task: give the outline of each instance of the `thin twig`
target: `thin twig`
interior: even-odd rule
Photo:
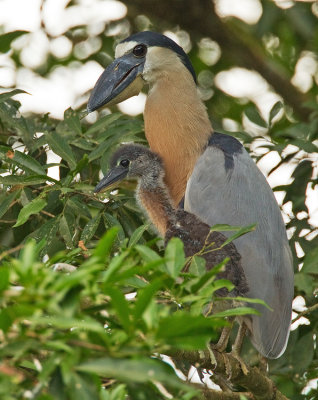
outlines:
[[[52,218],[56,218],[54,217],[56,216],[44,210],[41,210],[41,213],[48,216]]]
[[[308,314],[317,309],[318,309],[318,303],[314,305],[299,313],[292,321],[292,323],[296,322],[298,320],[302,317]]]
[[[9,250],[7,250],[1,253],[0,256],[0,261],[4,258],[13,253],[20,250],[20,249],[24,248],[25,245],[23,244],[21,244]]]

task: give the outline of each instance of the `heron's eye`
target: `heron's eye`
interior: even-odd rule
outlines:
[[[135,56],[138,57],[144,57],[146,55],[147,51],[147,46],[143,44],[139,44],[135,46],[132,51]]]
[[[130,162],[128,159],[124,159],[120,161],[120,165],[125,168],[127,168],[129,166]]]

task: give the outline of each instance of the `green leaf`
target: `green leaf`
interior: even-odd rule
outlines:
[[[318,247],[314,247],[305,255],[303,268],[301,269],[301,273],[314,274],[318,274]]]
[[[253,224],[248,226],[240,228],[237,232],[227,239],[222,245],[222,247],[226,246],[229,243],[233,241],[243,235],[247,233],[255,230],[256,226],[256,224]]]
[[[134,317],[136,320],[140,318],[150,303],[154,296],[163,285],[163,280],[158,278],[149,283],[144,289],[143,289],[138,292],[137,299],[135,304],[134,313]]]
[[[103,130],[103,131],[111,124],[115,121],[119,119],[122,115],[121,113],[114,113],[112,114],[106,115],[101,118],[100,118],[87,130],[86,135],[90,135],[99,131]]]
[[[255,124],[261,127],[266,128],[268,127],[266,122],[264,120],[260,115],[256,107],[254,106],[250,106],[244,110],[244,112],[248,119]]]
[[[148,247],[143,245],[136,245],[135,247],[138,252],[141,256],[146,262],[150,262],[158,260],[162,259],[161,258],[156,252],[152,250]]]
[[[28,204],[21,209],[16,223],[13,227],[17,227],[24,224],[29,218],[31,215],[39,213],[47,204],[46,200],[40,197],[37,197]]]
[[[128,245],[128,247],[132,247],[137,244],[139,240],[140,240],[144,232],[149,228],[149,224],[145,224],[143,225],[142,225],[135,230],[131,236]]]
[[[49,145],[52,150],[64,160],[67,162],[71,170],[74,170],[76,167],[76,161],[71,148],[65,139],[60,135],[56,132],[52,132],[48,134],[46,134],[46,137]]]
[[[166,247],[165,252],[165,257],[167,269],[168,273],[174,278],[178,277],[185,263],[184,246],[182,241],[178,238],[174,237],[169,242]]]
[[[87,374],[81,373],[76,374],[72,372],[69,386],[72,391],[72,395],[71,399],[76,400],[74,399],[89,400],[100,400],[100,397],[98,393],[98,387],[95,383],[91,376],[87,376]]]
[[[86,243],[93,237],[99,225],[101,219],[101,215],[99,213],[98,215],[91,219],[85,226],[82,232],[81,237],[80,239]]]
[[[73,241],[74,234],[75,228],[74,230],[75,219],[73,215],[68,213],[64,213],[66,214],[62,215],[59,221],[59,231],[65,242],[67,246],[67,247],[72,248],[74,244]]]
[[[174,387],[186,389],[185,383],[181,382],[175,373],[175,372],[171,366],[159,360],[147,358],[129,359],[101,358],[97,358],[83,363],[76,367],[76,370],[90,373],[94,373],[103,376],[119,379],[119,381],[125,381],[135,383],[143,383],[155,380],[155,381],[164,382]]]
[[[205,274],[206,270],[206,262],[204,258],[199,256],[194,256],[192,257],[191,258],[191,263],[189,269],[189,273],[194,275],[197,276],[201,276]]]
[[[94,258],[90,259],[92,264],[84,264],[79,268],[74,271],[68,275],[60,275],[60,279],[56,280],[53,288],[57,293],[63,290],[68,288],[72,288],[80,284],[84,281],[90,280],[92,276],[96,276],[96,272],[100,271],[104,268],[102,264],[98,264]]]
[[[314,347],[313,332],[310,332],[303,336],[299,339],[294,347],[292,354],[292,363],[294,370],[302,373],[306,371],[307,367],[309,366],[313,359],[314,353]]]
[[[224,325],[225,322],[220,319],[215,319],[207,318],[202,315],[193,315],[180,311],[173,315],[161,319],[159,325],[158,324],[157,338],[164,341],[165,343],[188,350],[196,350],[205,348],[207,341],[216,338],[216,329]]]
[[[301,272],[295,274],[294,279],[294,283],[298,290],[302,291],[307,294],[310,295],[311,295],[314,289],[314,278],[311,276],[301,271]]]
[[[120,321],[126,332],[130,332],[132,327],[131,328],[130,314],[127,299],[126,301],[125,297],[121,291],[115,287],[107,287],[105,290],[105,294],[110,296],[111,298],[113,307],[115,308],[117,313],[116,314]]]
[[[15,151],[14,154],[13,160],[23,169],[30,171],[38,175],[46,175],[46,172],[41,164],[36,160],[32,157],[27,154],[23,153],[19,151]]]
[[[259,315],[262,314],[255,309],[250,307],[235,307],[237,308],[233,308],[223,311],[213,314],[209,317],[214,318],[222,318],[232,316],[248,315],[251,314]]]
[[[113,226],[115,227],[110,228],[99,241],[94,251],[93,255],[102,261],[105,261],[106,257],[110,254],[111,250],[112,247],[117,237],[119,229],[117,226]]]
[[[3,309],[1,310],[0,311],[0,329],[4,331],[3,332],[7,333],[9,329],[13,322],[13,320],[10,314],[7,309]]]
[[[8,176],[10,175],[6,176],[0,176],[0,183],[6,185],[6,186],[23,185],[34,185],[41,184],[46,182],[46,180],[51,180],[52,182],[52,179],[46,176],[36,175],[29,176],[25,175],[14,175]]]
[[[42,325],[47,326],[51,325],[57,328],[62,329],[75,329],[75,328],[80,330],[93,332],[100,333],[104,333],[105,331],[103,325],[89,317],[82,319],[70,318],[47,316],[31,316],[30,319],[31,324],[34,326]]]
[[[90,219],[91,219],[91,215],[89,209],[86,204],[82,201],[82,199],[77,196],[73,196],[67,201],[66,205],[68,209],[68,212],[74,213],[74,215],[79,215],[84,216]]]
[[[5,193],[1,196],[0,197],[0,218],[7,212],[15,198],[19,196],[21,192],[21,190],[17,190],[13,192],[8,194],[9,193]]]
[[[269,118],[269,124],[271,125],[273,120],[279,112],[283,107],[283,103],[281,101],[277,101],[273,106],[270,111]]]
[[[29,33],[28,31],[16,30],[18,31],[14,31],[10,32],[0,35],[0,53],[5,53],[9,51],[10,50],[12,41],[25,34]]]
[[[10,273],[9,275],[9,270],[7,267],[3,266],[1,266],[0,269],[0,292],[2,292],[7,289],[7,288],[9,284],[9,279]]]
[[[107,269],[104,273],[103,275],[104,287],[105,287],[114,275],[123,265],[125,260],[129,254],[129,252],[128,251],[124,251],[124,252],[120,254],[115,256],[111,261]]]
[[[23,93],[28,94],[24,90],[16,89],[13,90],[8,92],[1,93],[0,96],[0,103],[5,101],[10,98],[18,94],[22,94]],[[0,44],[1,42],[1,35],[0,37]],[[1,44],[0,47],[1,49]]]
[[[46,244],[43,248],[41,252],[41,256],[42,255],[46,254],[47,249],[50,245],[54,239],[57,231],[58,229],[58,217],[49,220],[29,236],[33,238],[37,241],[41,241],[43,239],[45,240]]]
[[[70,129],[70,131],[76,133],[77,135],[81,135],[82,134],[82,130],[80,120],[77,112],[72,109],[73,108],[68,108],[64,113],[64,122],[67,124]]]
[[[96,159],[101,157],[105,152],[110,145],[111,144],[107,141],[105,141],[100,144],[90,153],[88,157],[90,163]]]
[[[257,304],[263,305],[263,306],[272,311],[274,310],[264,301],[260,299],[254,298],[256,299],[251,298],[241,297],[242,296],[238,296],[236,297],[222,297],[222,299],[234,300],[246,303]]]

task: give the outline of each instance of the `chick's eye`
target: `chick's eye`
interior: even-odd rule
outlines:
[[[125,159],[124,159],[120,161],[120,165],[125,168],[127,168],[129,166],[130,162],[129,160]]]
[[[141,57],[145,56],[146,52],[147,52],[147,48],[146,45],[142,44],[141,44],[134,46],[132,53],[133,51],[133,54],[137,57]]]

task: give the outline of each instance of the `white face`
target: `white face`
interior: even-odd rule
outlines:
[[[144,66],[142,77],[146,82],[150,83],[154,83],[168,72],[180,73],[185,72],[186,68],[177,54],[171,50],[167,48],[161,47],[151,46],[147,48],[146,59]],[[131,52],[134,47],[140,43],[133,41],[118,44],[115,51],[115,57],[118,58],[122,56],[127,53]]]

